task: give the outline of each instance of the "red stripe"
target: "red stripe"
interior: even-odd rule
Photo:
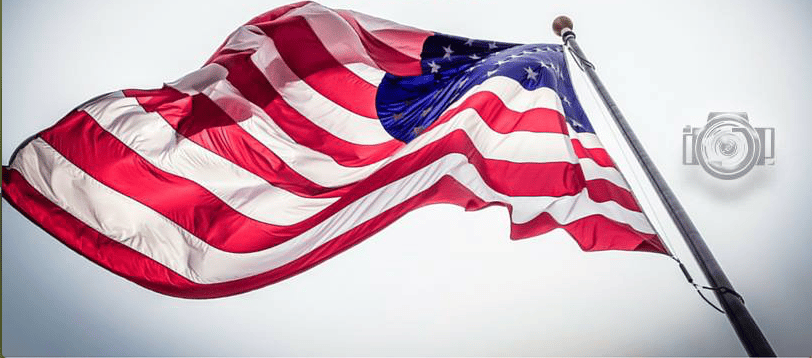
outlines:
[[[346,20],[358,35],[363,45],[370,57],[382,70],[398,76],[415,76],[423,74],[420,62],[420,51],[414,51],[422,48],[423,41],[434,33],[429,32],[413,31],[386,31],[380,30],[372,32],[365,29],[350,12],[342,11],[336,11],[340,16]],[[389,45],[390,43],[399,44],[399,48],[405,49],[406,53]]]
[[[85,224],[44,197],[25,180],[17,171],[4,166],[2,170],[2,196],[13,206],[30,220],[73,250],[108,270],[149,289],[162,293],[180,297],[201,298],[214,292],[194,283],[132,249],[103,235]]]
[[[625,208],[633,211],[642,212],[642,211],[632,193],[624,188],[618,186],[607,180],[601,179],[595,179],[587,181],[588,194],[591,199],[596,202],[606,202],[613,201]]]
[[[199,185],[187,179],[164,172],[156,168],[102,128],[84,112],[74,112],[48,131],[42,133],[42,138],[67,159],[103,184],[151,208],[211,245],[225,251],[238,252],[250,252],[274,246],[300,234],[353,202],[377,189],[414,172],[450,153],[464,153],[488,185],[498,191],[510,196],[552,196],[575,195],[586,186],[590,191],[594,181],[584,182],[580,166],[568,163],[522,164],[486,159],[475,151],[470,151],[473,145],[463,131],[456,131],[416,152],[391,163],[355,185],[346,188],[337,202],[310,218],[289,226],[278,226],[260,222],[241,214]],[[597,190],[605,190],[606,186],[598,183]],[[624,190],[615,188],[610,193]]]
[[[535,108],[522,112],[512,110],[506,106],[500,97],[489,91],[484,91],[473,94],[457,106],[444,112],[427,130],[446,122],[459,113],[467,109],[474,109],[488,126],[497,133],[508,134],[520,131],[540,133],[555,133],[568,134],[567,124],[564,117],[557,110],[545,108]],[[574,151],[579,158],[589,158],[594,160],[598,165],[606,167],[615,167],[614,163],[604,148],[584,148],[579,139],[571,139]]]
[[[522,112],[512,110],[506,106],[500,97],[489,91],[484,91],[473,94],[457,106],[445,112],[430,126],[425,130],[430,130],[435,127],[450,120],[456,115],[467,109],[473,109],[492,130],[499,133],[506,134],[521,131],[540,133],[555,133],[568,134],[567,124],[564,117],[556,110],[544,108],[535,108]],[[614,163],[604,148],[584,148],[579,139],[571,139],[574,151],[578,158],[589,158],[594,160],[598,165],[606,167],[615,167]]]
[[[500,97],[488,91],[474,93],[457,106],[444,112],[429,128],[434,127],[449,120],[459,113],[470,108],[475,110],[486,124],[493,130],[499,133],[506,134],[519,131],[524,131],[542,133],[555,133],[568,134],[567,125],[563,116],[556,110],[544,108],[535,108],[522,112],[512,110],[506,106]]]
[[[351,18],[355,22],[362,28],[382,43],[390,45],[397,51],[405,55],[419,60],[422,52],[424,43],[427,37],[434,35],[434,32],[424,30],[392,23],[392,26],[383,27],[379,25],[389,22],[384,20],[360,13],[347,10],[333,10],[346,20]],[[369,28],[372,22],[378,22],[376,28]]]
[[[614,162],[604,148],[585,148],[579,140],[574,138],[571,140],[573,147],[574,151],[579,158],[589,158],[594,160],[599,166],[608,167],[615,167]]]
[[[207,97],[201,94],[190,96],[165,85],[163,88],[155,90],[124,90],[125,96],[134,97],[147,112],[157,112],[181,135],[250,172],[283,189],[306,197],[336,197],[342,193],[329,188],[324,188],[314,183],[291,168],[274,153],[246,132],[218,106]]]
[[[237,280],[215,284],[198,284],[190,281],[152,260],[90,228],[45,198],[33,188],[16,172],[3,167],[3,196],[19,210],[69,247],[107,269],[149,289],[165,294],[188,298],[210,298],[226,296],[253,290],[279,281],[302,272],[342,252],[381,230],[406,213],[417,208],[436,203],[447,203],[459,205],[469,210],[477,210],[493,204],[484,202],[451,178],[445,177],[429,189],[390,209],[293,261],[276,269],[257,275]],[[513,225],[511,235],[514,239],[543,233],[561,227],[568,231],[585,251],[608,250],[632,250],[665,253],[656,236],[642,234],[599,216],[591,216],[563,226],[557,224],[549,217],[542,215],[536,220],[520,225]]]
[[[390,156],[405,145],[401,142],[393,139],[384,143],[375,145],[364,145],[352,143],[335,136],[312,122],[298,112],[288,104],[266,79],[246,53],[218,57],[215,62],[225,67],[228,71],[227,79],[246,99],[260,107],[293,139],[298,143],[329,156],[341,165],[351,167],[363,166],[377,162]]]
[[[256,25],[271,38],[285,63],[297,76],[309,85],[317,92],[338,105],[361,116],[374,119],[378,119],[375,103],[378,84],[371,84],[348,69],[333,57],[304,18],[299,16],[295,16]]]
[[[244,25],[253,25],[271,21],[280,17],[283,16],[290,11],[314,2],[311,1],[303,1],[301,2],[295,3],[276,8],[260,15],[252,19]],[[216,57],[222,52],[224,47],[228,40],[227,38],[218,48],[215,52],[205,63],[206,64],[212,63],[215,57]]]
[[[241,214],[204,188],[192,181],[163,171],[155,167],[102,128],[86,112],[72,112],[50,130],[41,133],[41,137],[59,153],[94,179],[116,191],[154,210],[201,239],[218,248],[226,248],[235,241],[249,241],[267,242],[267,238],[284,228],[259,222]]]
[[[536,236],[550,231],[557,228],[562,228],[570,234],[584,251],[593,251],[616,250],[652,252],[665,254],[667,252],[657,235],[638,232],[626,224],[619,223],[597,214],[586,217],[565,225],[559,224],[549,213],[543,213],[531,221],[523,224],[513,224],[511,230],[511,239],[521,239]]]

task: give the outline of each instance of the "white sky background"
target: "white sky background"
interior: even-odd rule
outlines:
[[[2,208],[2,353],[7,356],[340,355],[551,355],[736,356],[745,354],[726,318],[702,302],[670,259],[661,255],[621,252],[584,253],[562,231],[517,242],[508,239],[508,215],[502,207],[467,214],[457,207],[439,204],[412,212],[369,240],[294,278],[243,295],[211,300],[184,300],[156,294],[102,269],[43,232],[3,201]],[[809,262],[812,200],[808,143],[812,128],[808,105],[811,101],[812,1],[715,2],[455,1],[324,1],[322,5],[347,8],[420,28],[468,37],[525,43],[558,43],[549,26],[556,14],[572,16],[579,41],[640,138],[693,219],[779,356],[812,355],[812,266]],[[156,88],[199,67],[231,31],[254,16],[283,4],[275,1],[104,1],[16,1],[2,3],[2,164],[26,137],[51,125],[77,105],[97,95],[124,88]],[[754,126],[776,127],[776,166],[759,167],[736,181],[715,180],[696,166],[681,166],[682,126],[703,126],[709,111],[747,111]],[[697,278],[702,279],[683,245],[672,236],[671,242]],[[593,100],[581,91],[582,104]],[[602,121],[593,111],[593,124]]]

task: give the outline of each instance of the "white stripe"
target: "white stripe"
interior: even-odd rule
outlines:
[[[595,133],[583,132],[577,132],[573,131],[569,134],[573,139],[577,139],[585,149],[602,149],[604,148],[601,142],[598,137]]]
[[[525,112],[533,109],[542,108],[556,110],[564,117],[564,112],[562,103],[556,92],[551,89],[546,87],[542,87],[532,90],[527,90],[519,83],[512,78],[501,76],[494,76],[473,87],[449,107],[449,111],[461,105],[466,99],[479,92],[490,92],[499,98],[508,109],[517,112]],[[568,122],[567,125],[569,135],[575,139],[578,139],[584,148],[603,148],[603,146],[595,133],[581,132],[575,131]]]
[[[226,69],[216,64],[211,64],[173,84],[191,95],[202,93],[212,99],[248,133],[266,146],[294,170],[316,184],[325,187],[337,187],[361,180],[388,163],[418,150],[441,138],[450,131],[460,128],[468,134],[483,157],[516,162],[561,162],[580,163],[586,180],[605,179],[623,188],[629,188],[616,168],[601,167],[589,158],[577,159],[566,135],[549,133],[516,132],[504,134],[493,131],[472,108],[460,112],[453,118],[420,136],[394,155],[376,163],[360,167],[347,167],[335,162],[331,157],[296,143],[260,108],[243,98],[239,93],[225,78],[227,73]],[[221,79],[211,84],[212,79]]]
[[[541,87],[534,90],[527,90],[519,83],[511,78],[503,76],[495,76],[486,80],[480,84],[472,87],[468,92],[450,106],[450,109],[457,107],[463,103],[466,99],[479,92],[489,92],[497,96],[504,104],[509,109],[518,112],[525,112],[533,109],[542,108],[556,110],[564,117],[564,112],[562,103],[556,92],[549,88],[545,87]],[[603,148],[603,146],[595,133],[581,132],[576,131],[567,123],[569,135],[575,139],[579,140],[583,147],[590,149],[595,148]]]
[[[228,72],[226,68],[216,63],[211,63],[195,71],[188,74],[173,82],[167,83],[166,85],[190,96],[205,92],[209,88],[216,85],[227,78]],[[239,95],[240,99],[248,103],[241,95]]]
[[[554,90],[546,87],[542,87],[532,90],[527,90],[519,83],[512,78],[501,76],[494,76],[473,87],[451,105],[448,110],[452,110],[458,107],[468,98],[477,93],[484,92],[489,92],[493,94],[502,101],[506,108],[516,112],[525,112],[534,109],[541,108],[555,110],[564,117],[563,106],[560,99]],[[596,134],[592,133],[575,131],[567,121],[568,132],[569,136],[580,141],[583,147],[588,149],[597,148],[604,148]]]
[[[540,133],[520,131],[505,134],[497,132],[490,128],[474,108],[466,108],[456,114],[447,121],[422,134],[407,144],[395,157],[399,157],[401,152],[406,154],[414,152],[456,130],[463,130],[471,140],[479,153],[489,159],[503,160],[518,163],[538,163],[561,162],[577,163],[578,159],[571,144],[569,136],[558,133]]]
[[[371,59],[354,29],[340,16],[335,12],[316,3],[311,3],[288,12],[282,18],[297,16],[303,17],[324,46],[332,56],[342,64],[360,63],[373,67],[377,67],[377,64]],[[378,83],[373,83],[376,87]]]
[[[331,157],[296,142],[270,118],[266,112],[240,95],[237,89],[226,80],[222,80],[208,85],[199,92],[193,91],[188,92],[192,94],[200,93],[207,96],[238,124],[241,128],[276,155],[291,168],[301,174],[303,169],[315,166],[328,171],[312,177],[323,176],[330,178],[337,171],[346,171],[352,169],[340,165]],[[303,175],[307,178],[313,180],[307,175]],[[224,71],[226,69],[217,66]],[[329,185],[319,185],[329,187]]]
[[[631,190],[621,173],[615,167],[606,167],[598,165],[592,158],[579,158],[579,163],[583,171],[585,180],[591,180],[604,179],[614,184],[619,187],[629,190]]]
[[[559,98],[555,91],[547,87],[542,87],[532,90],[528,90],[515,80],[511,78],[503,76],[494,76],[489,78],[481,83],[470,88],[465,94],[452,104],[449,108],[454,108],[465,101],[469,97],[480,92],[490,92],[497,96],[504,104],[509,109],[516,112],[525,112],[532,109],[543,108],[556,110],[564,117],[564,112],[563,107]]]
[[[358,36],[347,22],[337,14],[315,3],[311,3],[284,14],[280,19],[294,16],[302,16],[307,22],[326,49],[336,60],[349,70],[376,88],[385,74],[369,56]],[[253,25],[244,25],[231,34],[222,49],[241,50],[257,50],[267,37],[260,28]]]
[[[22,149],[10,167],[20,172],[29,184],[49,200],[85,224],[107,237],[119,242],[164,265],[180,275],[198,283],[203,282],[196,274],[192,266],[183,265],[180,260],[191,257],[195,251],[199,254],[207,246],[194,236],[163,216],[153,211],[134,200],[119,193],[102,184],[71,163],[41,139],[37,137]]]
[[[377,88],[386,72],[380,69],[368,53],[355,30],[340,16],[332,10],[316,3],[310,3],[287,13],[282,17],[297,16],[302,16],[306,21],[325,48],[334,58],[346,68],[373,86]]]
[[[336,11],[351,15],[358,23],[362,27],[368,31],[372,32],[382,30],[394,30],[406,32],[411,32],[424,33],[427,31],[397,23],[392,21],[372,16],[362,13],[350,10],[338,10]]]
[[[362,63],[345,63],[344,66],[346,68],[369,83],[377,88],[380,84],[386,72]]]
[[[583,132],[576,132],[569,122],[567,122],[568,133],[570,137],[574,139],[579,141],[584,148],[589,149],[604,149],[602,143],[598,137],[595,133]]]
[[[373,164],[359,167],[346,167],[335,162],[331,157],[295,143],[265,112],[240,96],[236,89],[225,80],[207,86],[202,93],[208,96],[238,123],[243,129],[276,154],[294,170],[315,183],[324,187],[336,187],[356,182],[366,177],[388,163],[415,152],[437,140],[454,130],[460,129],[470,137],[476,148],[485,158],[503,160],[520,163],[568,162],[577,164],[578,160],[567,135],[556,133],[515,132],[504,134],[494,131],[485,123],[474,109],[467,109],[460,112],[448,121],[421,135],[393,155]],[[251,108],[246,112],[243,107]]]
[[[144,111],[135,98],[123,97],[122,92],[116,92],[86,105],[82,108],[103,128],[158,169],[193,181],[222,200],[228,205],[247,217],[266,223],[278,225],[289,225],[297,223],[309,217],[335,202],[338,198],[304,198],[272,185],[263,179],[225,159],[201,147],[189,139],[183,138],[157,113]]]
[[[387,20],[371,16],[361,13],[349,10],[336,10],[337,13],[341,14],[345,17],[350,17],[354,19],[358,26],[365,30],[369,35],[384,43],[389,47],[397,51],[404,56],[418,60],[422,49],[422,43],[418,43],[411,41],[399,41],[398,33],[402,33],[413,34],[417,36],[425,35],[426,36],[432,35],[433,33],[400,24]]]
[[[372,145],[379,144],[394,140],[385,130],[379,121],[361,116],[339,105],[320,94],[305,82],[297,77],[280,56],[271,38],[265,38],[264,44],[250,57],[254,64],[261,71],[272,86],[288,104],[303,116],[335,136],[352,143],[366,145]]]
[[[363,117],[335,103],[322,95],[301,79],[289,68],[280,55],[271,38],[267,37],[260,29],[253,26],[245,26],[230,36],[226,44],[227,48],[242,50],[251,49],[255,50],[251,57],[253,63],[288,104],[304,117],[333,135],[349,142],[364,145],[375,145],[394,140],[385,130],[377,119]],[[167,85],[187,94],[202,91],[205,87],[225,78],[228,70],[213,69],[218,64],[209,64],[203,68]],[[375,81],[376,88],[385,72],[364,66],[344,66],[351,71],[362,76],[366,81]]]
[[[640,232],[653,233],[643,214],[625,209],[613,202],[597,203],[588,198],[585,191],[573,196],[561,197],[508,197],[495,192],[485,184],[474,167],[461,154],[450,154],[411,174],[375,191],[348,205],[331,217],[298,236],[274,247],[252,253],[229,253],[211,246],[181,228],[163,216],[127,197],[101,184],[68,161],[39,138],[26,145],[12,165],[37,190],[54,203],[97,231],[149,257],[195,283],[217,283],[248,277],[277,268],[296,259],[360,224],[401,203],[428,188],[444,176],[448,174],[483,200],[503,202],[513,207],[512,222],[523,223],[533,219],[542,212],[547,212],[562,225],[587,216],[598,214],[621,223],[626,223]]]
[[[260,47],[262,41],[266,36],[261,29],[253,25],[245,25],[240,27],[230,35],[223,46],[223,50],[227,49],[240,51],[247,50],[254,50]]]

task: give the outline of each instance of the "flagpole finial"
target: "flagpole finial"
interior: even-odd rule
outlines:
[[[566,16],[562,15],[555,18],[552,24],[553,31],[557,36],[561,36],[565,29],[572,30],[573,28],[573,23],[571,19]]]

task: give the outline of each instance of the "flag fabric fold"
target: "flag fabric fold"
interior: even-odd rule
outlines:
[[[202,68],[158,89],[117,91],[88,101],[20,147],[3,171],[2,194],[20,212],[75,251],[111,271],[145,287],[169,295],[192,298],[218,297],[252,290],[295,275],[361,242],[411,210],[435,203],[451,203],[472,211],[496,204],[508,208],[512,239],[529,238],[561,227],[585,250],[626,250],[666,252],[623,177],[599,141],[576,97],[561,45],[519,44],[469,39],[421,30],[351,11],[329,9],[310,1],[282,7],[258,16],[232,33]]]

